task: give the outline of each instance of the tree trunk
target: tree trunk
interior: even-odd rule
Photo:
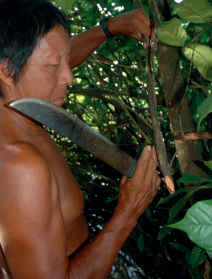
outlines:
[[[194,133],[195,129],[193,124],[187,97],[185,93],[186,87],[179,64],[178,51],[177,47],[173,47],[166,45],[162,43],[158,43],[158,53],[159,67],[161,78],[166,104],[168,110],[171,129],[175,144],[176,150],[178,150],[178,159],[180,167],[182,174],[188,173],[202,177],[204,177],[207,175],[194,162],[202,159],[199,142],[198,140],[193,141],[189,141],[177,140],[175,138],[178,133],[185,131],[190,131]],[[158,0],[158,8],[160,15],[160,21],[166,21],[171,19],[171,17],[167,0]]]

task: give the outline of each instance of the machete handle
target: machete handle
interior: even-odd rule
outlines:
[[[132,176],[134,173],[137,165],[137,161],[135,160],[134,164],[132,166],[129,171],[127,175],[128,178],[132,177]]]

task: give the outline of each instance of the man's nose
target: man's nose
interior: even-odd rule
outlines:
[[[64,64],[62,68],[62,71],[60,76],[59,85],[71,85],[73,82],[73,75],[68,62],[67,60],[65,63],[64,61]]]

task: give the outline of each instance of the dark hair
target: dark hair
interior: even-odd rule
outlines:
[[[69,26],[61,12],[49,2],[45,0],[0,0],[0,62],[9,61],[7,66],[10,76],[12,73],[14,82],[17,83],[20,76],[21,72],[26,64],[28,59],[32,54],[39,40],[54,28],[61,24],[68,33],[70,33]],[[2,93],[0,91],[0,97],[2,97]]]

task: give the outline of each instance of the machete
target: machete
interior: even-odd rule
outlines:
[[[137,161],[130,156],[105,137],[78,118],[64,109],[51,103],[44,100],[39,99],[35,98],[24,98],[10,103],[10,106],[40,123],[54,130],[58,133],[67,138],[81,147],[88,151],[108,164],[123,174],[128,177],[132,176],[135,170],[137,163]]]

